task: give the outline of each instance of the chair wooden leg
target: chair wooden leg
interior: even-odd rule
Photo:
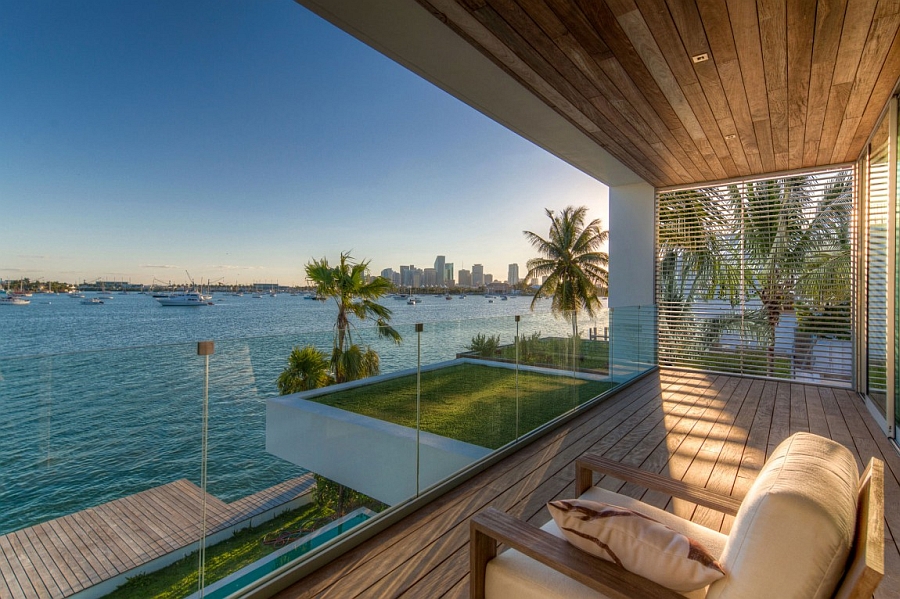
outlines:
[[[593,484],[593,474],[592,470],[577,462],[576,463],[576,489],[575,496],[578,497],[588,490]]]
[[[497,556],[497,544],[496,540],[478,529],[474,522],[470,522],[470,599],[485,599],[485,578],[487,561]]]

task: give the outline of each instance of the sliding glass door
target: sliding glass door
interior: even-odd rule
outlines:
[[[860,366],[858,373],[858,389],[866,394],[872,412],[883,418],[883,425],[888,433],[893,436],[900,421],[900,408],[896,399],[900,394],[896,373],[900,371],[900,321],[897,311],[900,306],[900,292],[896,283],[900,279],[898,253],[898,212],[896,207],[898,160],[898,104],[894,97],[858,163],[859,193],[858,199],[860,231],[859,247],[861,259],[860,268],[861,277],[857,328],[861,334],[857,352]]]

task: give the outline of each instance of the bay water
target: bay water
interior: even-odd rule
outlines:
[[[292,347],[310,344],[330,352],[336,309],[332,301],[320,302],[286,294],[258,297],[216,294],[213,305],[196,308],[163,307],[148,294],[117,294],[100,305],[83,305],[80,300],[58,295],[35,295],[28,306],[0,306],[0,535],[183,478],[199,484],[201,465],[201,438],[206,358],[197,354],[197,341],[214,340],[215,352],[209,359],[209,492],[227,503],[306,472],[265,452],[265,400],[278,394],[275,382]],[[378,350],[384,374],[453,359],[479,333],[500,335],[501,343],[511,343],[517,334],[566,335],[569,325],[549,315],[549,301],[539,301],[531,312],[531,298],[510,296],[507,301],[474,295],[464,297],[425,296],[418,306],[386,297],[382,303],[394,311],[392,322],[404,338],[400,346],[379,338],[369,323],[357,323],[352,340]],[[416,334],[414,323],[424,323],[424,332]]]

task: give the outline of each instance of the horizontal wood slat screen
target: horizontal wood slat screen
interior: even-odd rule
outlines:
[[[657,301],[659,309],[659,354],[660,364],[850,386],[852,379],[851,301],[852,294],[853,180],[852,170],[828,170],[761,180],[750,180],[708,187],[658,193]]]

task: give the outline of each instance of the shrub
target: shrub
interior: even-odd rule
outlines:
[[[497,353],[500,343],[500,335],[493,335],[488,337],[481,333],[480,333],[471,339],[473,340],[467,348],[483,357],[492,357]]]

